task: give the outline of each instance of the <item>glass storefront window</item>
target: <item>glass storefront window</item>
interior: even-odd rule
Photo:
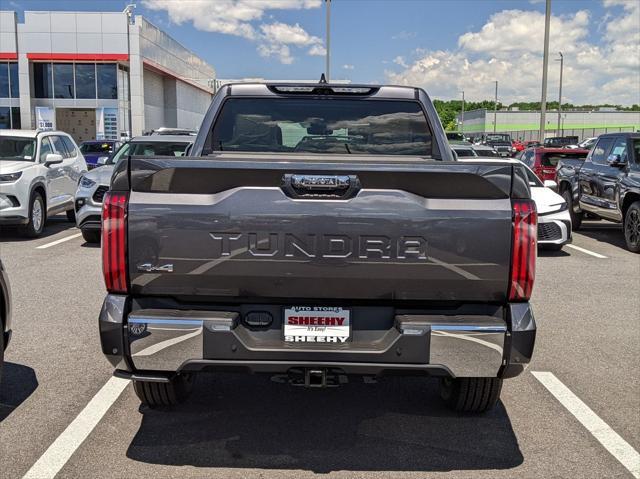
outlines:
[[[76,98],[83,99],[96,99],[96,85],[95,64],[91,63],[92,64],[75,64],[75,76]]]
[[[18,67],[18,63],[12,61],[9,65],[10,90],[10,98],[19,98],[19,90]]]
[[[11,107],[11,114],[12,128],[15,129],[21,129],[20,107]]]
[[[54,63],[53,68],[54,96],[57,98],[73,99],[75,96],[74,85],[73,64],[69,63]]]
[[[33,66],[34,88],[35,98],[53,98],[52,68],[52,65],[49,63],[34,63]]]
[[[0,107],[0,129],[21,129],[20,112],[20,107]]]
[[[116,64],[96,64],[97,82],[98,99],[117,99],[117,75]]]
[[[0,129],[9,129],[11,128],[10,117],[10,108],[8,107],[0,107]]]
[[[34,98],[95,99],[118,99],[117,64],[85,63],[33,63],[34,93]],[[16,92],[17,90],[17,63],[16,65]],[[0,93],[2,81],[0,76]]]
[[[0,63],[0,98],[9,98],[9,76],[8,63]]]

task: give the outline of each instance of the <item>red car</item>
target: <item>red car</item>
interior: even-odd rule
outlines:
[[[525,146],[523,142],[519,140],[513,140],[512,142],[512,146],[515,150],[517,152],[523,151],[525,148]]]
[[[539,147],[534,147],[524,150],[515,157],[531,168],[541,181],[550,180],[555,180],[556,166],[559,160],[568,158],[573,159],[584,159],[589,154],[589,150],[583,149],[549,148]]]

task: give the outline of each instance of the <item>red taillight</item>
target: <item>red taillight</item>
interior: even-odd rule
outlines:
[[[535,203],[531,200],[513,200],[512,204],[513,216],[513,239],[511,261],[511,278],[509,292],[509,301],[525,301],[530,298],[535,278],[535,265],[537,253],[537,214]]]
[[[126,217],[128,201],[128,193],[113,192],[109,191],[104,196],[102,211],[102,252],[103,274],[107,290],[111,293],[128,293],[126,250],[127,233],[126,228]]]

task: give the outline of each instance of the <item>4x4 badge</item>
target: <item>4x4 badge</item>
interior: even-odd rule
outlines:
[[[140,272],[154,272],[173,273],[173,264],[155,265],[149,263],[145,263],[137,266],[137,270]]]

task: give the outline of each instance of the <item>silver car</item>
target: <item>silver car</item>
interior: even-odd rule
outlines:
[[[76,223],[87,243],[100,243],[101,223],[101,214],[103,198],[109,187],[115,164],[124,156],[184,156],[187,147],[193,143],[193,137],[178,135],[138,136],[120,147],[115,154],[110,157],[101,157],[98,161],[98,167],[83,175],[79,183],[75,198]]]

